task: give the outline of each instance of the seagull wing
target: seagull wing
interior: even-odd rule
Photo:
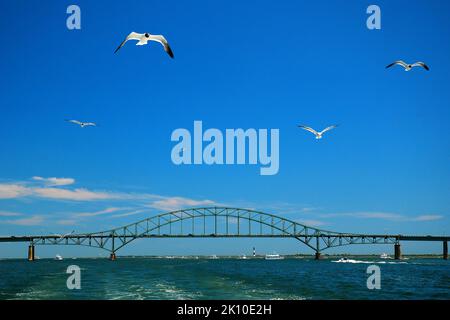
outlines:
[[[82,122],[81,122],[77,120],[65,120],[68,122],[73,123],[78,125],[82,125]]]
[[[414,67],[418,66],[422,67],[426,70],[428,71],[430,70],[428,66],[423,62],[417,62],[413,64],[412,67]]]
[[[407,67],[407,65],[404,61],[400,60],[396,61],[392,63],[385,67],[388,68],[389,68],[395,65],[400,65],[405,68]]]
[[[96,123],[90,122],[86,123],[84,123],[84,126],[97,126]]]
[[[337,125],[333,125],[331,126],[330,126],[326,128],[319,133],[321,135],[328,131],[333,129],[337,127]]]
[[[149,40],[158,42],[163,45],[164,49],[168,54],[171,58],[174,58],[174,55],[166,39],[161,35],[150,35],[150,36]]]
[[[125,39],[117,48],[114,53],[116,53],[120,48],[124,46],[125,43],[129,40],[140,40],[143,35],[135,32],[131,32]]]
[[[312,133],[317,136],[319,133],[315,130],[310,127],[302,125],[297,126]]]

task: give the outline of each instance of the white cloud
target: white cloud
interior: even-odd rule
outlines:
[[[136,210],[129,212],[120,214],[112,215],[111,218],[117,218],[130,216],[135,215],[146,211],[148,210],[144,210],[140,209],[142,210]]]
[[[120,197],[115,194],[106,192],[102,192],[90,191],[86,189],[76,189],[72,190],[55,188],[33,188],[32,191],[34,196],[50,199],[64,200],[83,201],[105,200],[112,199],[116,199]]]
[[[181,209],[188,207],[204,206],[208,206],[216,204],[213,200],[196,200],[180,197],[168,197],[161,200],[154,201],[148,206],[153,208],[167,211],[171,211]]]
[[[405,218],[402,215],[394,213],[382,212],[360,212],[355,215],[355,216],[359,218],[377,219],[390,220],[401,220]]]
[[[325,222],[318,220],[304,219],[306,220],[301,219],[296,221],[299,223],[310,227],[318,227],[326,224]]]
[[[444,216],[440,215],[422,215],[414,218],[413,221],[432,221],[439,220],[444,218]]]
[[[61,219],[63,220],[58,220],[56,223],[60,225],[65,225],[69,226],[70,224],[70,226],[75,225],[78,223],[78,220],[72,219]]]
[[[0,199],[10,199],[22,197],[26,196],[30,194],[30,192],[29,188],[19,184],[0,184]]]
[[[44,178],[39,176],[36,176],[32,177],[33,180],[42,182],[47,186],[61,186],[70,185],[75,183],[75,180],[72,178],[55,178],[57,177]]]
[[[36,181],[43,182],[44,186],[36,186],[26,182],[3,184],[0,183],[0,199],[12,199],[26,197],[31,197],[56,200],[77,201],[92,201],[113,200],[132,201],[130,200],[152,201],[148,207],[164,210],[171,210],[180,209],[186,207],[190,207],[215,204],[210,200],[196,200],[180,197],[167,197],[154,194],[144,193],[129,193],[105,191],[95,191],[84,188],[70,189],[72,188],[61,188],[61,186],[67,186],[72,184],[76,181],[71,178],[45,178],[36,176],[31,179]],[[98,215],[103,213],[95,213],[92,215]],[[92,214],[86,214],[87,217]]]
[[[219,205],[219,204],[209,199],[199,200],[181,197],[170,197],[147,193],[134,193],[103,191],[95,191],[84,188],[78,188],[62,187],[72,185],[75,181],[73,178],[46,178],[35,176],[32,179],[43,184],[37,186],[29,182],[0,183],[0,199],[13,199],[27,197],[32,198],[53,200],[85,202],[92,201],[110,201],[141,202],[128,207],[117,207],[113,206],[97,211],[89,212],[73,213],[60,218],[56,223],[61,224],[74,224],[85,218],[106,215],[116,218],[129,216],[138,214],[149,210],[149,208],[167,211],[170,211],[192,207]],[[42,222],[43,218],[39,216],[32,216],[34,217],[7,221],[10,223],[27,225],[38,224]],[[114,215],[108,215],[113,213],[118,213]],[[13,216],[10,212],[8,216]],[[2,215],[6,216],[4,212]]]
[[[320,210],[322,208],[314,207],[302,207],[304,208],[300,208],[300,211],[304,213],[308,213]]]
[[[8,217],[17,216],[21,216],[22,214],[14,212],[0,211],[0,217]]]
[[[52,180],[54,184],[58,183],[59,185],[51,187],[47,185],[37,187],[25,182],[15,183],[0,183],[0,199],[13,199],[27,197],[33,197],[60,200],[84,201],[107,200],[147,200],[164,199],[165,197],[153,194],[125,193],[106,191],[94,191],[83,188],[72,189],[66,188],[57,188],[61,186],[68,185],[70,178],[55,178],[57,181]],[[39,180],[40,177],[34,177],[34,180]]]
[[[108,214],[109,213],[111,213],[123,210],[127,210],[130,208],[123,208],[111,207],[103,210],[92,212],[79,213],[74,215],[74,216],[79,217],[91,217]]]
[[[9,220],[3,221],[3,223],[14,224],[12,225],[29,226],[33,226],[42,225],[44,221],[44,219],[43,217],[38,215],[35,215],[28,218],[19,219],[13,220]]]
[[[34,187],[18,184],[0,184],[0,199],[12,199],[30,196],[52,199],[83,201],[102,200],[122,198],[119,194],[107,192],[98,192],[80,188],[72,190],[66,189],[47,187]]]
[[[323,218],[345,217],[349,217],[365,219],[378,219],[392,221],[400,221],[404,222],[413,221],[417,222],[418,221],[432,221],[439,220],[445,217],[441,215],[429,215],[409,216],[396,213],[382,212],[355,212],[351,213],[345,213],[327,214],[323,214],[319,216]]]
[[[311,214],[318,211],[322,210],[322,208],[313,206],[309,204],[303,204],[283,202],[272,202],[274,201],[267,202],[263,202],[253,203],[246,201],[247,202],[235,203],[239,207],[241,207],[249,209],[253,209],[257,211],[263,211],[268,213],[272,213],[278,215],[293,215],[301,213],[304,214]]]
[[[351,213],[346,213],[324,214],[319,216],[328,218],[337,217],[349,217],[360,218],[375,219],[394,220],[398,220],[403,218],[403,216],[398,214],[385,212],[355,212]]]

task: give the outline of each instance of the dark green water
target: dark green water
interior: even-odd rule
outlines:
[[[311,259],[290,259],[271,261],[260,259],[188,259],[120,258],[113,262],[106,259],[66,259],[62,261],[48,260],[39,260],[31,263],[23,260],[0,260],[0,299],[450,299],[450,262],[439,259],[414,259],[398,262],[389,260],[354,258],[361,260],[356,263],[336,263],[337,258],[318,262]],[[366,268],[375,262],[381,269],[381,290],[368,290],[366,285],[367,277]],[[81,290],[68,290],[66,284],[67,277],[66,270],[69,265],[78,265],[81,269]]]

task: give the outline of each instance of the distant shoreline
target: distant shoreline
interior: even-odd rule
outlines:
[[[167,260],[174,259],[231,259],[244,260],[259,259],[264,259],[265,255],[248,256],[244,259],[242,255],[214,255],[190,255],[122,255],[124,256],[119,255],[118,259],[137,259],[141,258],[156,259],[163,259]],[[353,257],[362,258],[373,258],[382,259],[379,254],[322,254],[321,260],[336,259],[344,257],[349,258]],[[402,254],[402,258],[429,259],[442,259],[442,254]],[[280,254],[286,259],[314,259],[314,255],[308,254],[285,254],[287,255]],[[63,258],[64,260],[81,259],[109,259],[105,256],[75,257],[68,256]],[[9,260],[26,260],[26,258],[0,258],[0,261]],[[42,257],[36,260],[54,260],[54,257]],[[389,255],[388,260],[393,259],[393,255]]]

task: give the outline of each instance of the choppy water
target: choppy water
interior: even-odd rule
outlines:
[[[354,258],[353,263],[335,263],[336,259],[317,261],[310,259],[290,259],[271,261],[260,259],[188,259],[120,258],[114,262],[104,259],[66,259],[62,261],[48,260],[40,260],[31,263],[23,260],[0,260],[0,299],[450,299],[450,262],[439,259],[414,259],[398,262],[387,260]],[[381,269],[381,290],[368,290],[366,284],[367,278],[366,269],[370,263],[376,263]],[[81,290],[68,290],[66,284],[67,277],[66,268],[73,263],[81,268]]]

